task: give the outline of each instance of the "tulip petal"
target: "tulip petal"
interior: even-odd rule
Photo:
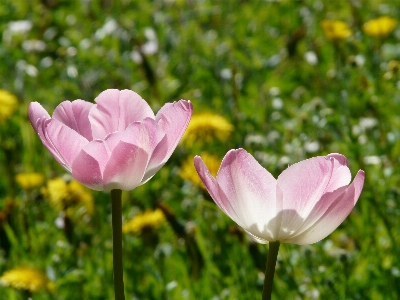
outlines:
[[[165,136],[164,132],[160,130],[158,125],[153,119],[147,118],[141,122],[137,122],[130,124],[121,137],[121,140],[113,150],[104,172],[104,179],[108,187],[118,188],[114,186],[118,183],[119,188],[124,189],[132,189],[143,183],[145,174],[148,167],[149,161],[156,147]]]
[[[289,215],[282,214],[282,222],[289,228],[298,228],[302,227],[301,218],[306,219],[316,204],[326,192],[331,192],[343,186],[347,186],[351,179],[350,170],[345,166],[339,163],[339,161],[332,157],[324,157],[320,156],[304,160],[291,166],[281,173],[278,179],[278,186],[282,192],[283,200],[282,210],[285,211],[290,209],[298,212],[300,218],[293,218]],[[281,232],[286,237],[285,233]]]
[[[114,189],[131,190],[140,185],[146,170],[149,157],[148,153],[143,149],[135,145],[121,141],[114,149],[112,154],[104,170],[104,189],[107,191]]]
[[[181,100],[173,103],[167,103],[161,108],[157,114],[155,119],[159,126],[165,133],[167,137],[166,145],[163,144],[159,147],[167,147],[166,153],[164,157],[160,163],[165,163],[170,157],[178,144],[190,121],[192,113],[193,107],[190,101]],[[160,152],[164,153],[164,150],[160,148]]]
[[[31,102],[29,106],[29,116],[30,122],[35,131],[38,132],[38,120],[42,118],[43,116],[45,119],[49,119],[51,117],[50,116],[46,110],[37,102]]]
[[[38,129],[38,131],[43,143],[49,150],[57,160],[61,164],[70,172],[74,160],[83,147],[89,143],[85,138],[78,133],[59,121],[55,119],[49,119],[42,122],[42,128],[43,136]]]
[[[346,218],[354,207],[361,193],[364,183],[365,176],[364,171],[360,170],[357,174],[353,181],[342,195],[334,201],[321,217],[314,224],[301,234],[286,241],[290,243],[301,244],[311,244],[319,241],[327,236],[335,230]]]
[[[104,139],[109,134],[116,131],[124,131],[128,125],[136,121],[141,121],[148,117],[154,119],[155,117],[153,112],[147,102],[134,92],[129,90],[124,90],[120,91],[115,89],[109,89],[99,94],[99,95],[95,100],[97,104],[92,108],[89,114],[89,118],[94,139]]]
[[[75,159],[72,165],[72,176],[77,180],[86,186],[92,189],[97,190],[104,190],[103,175],[102,169],[104,168],[105,164],[108,160],[109,155],[104,141],[100,140],[94,140],[85,146],[80,152]]]
[[[344,166],[348,166],[348,162],[347,158],[343,155],[338,153],[332,153],[328,155],[325,157],[331,158],[331,157],[336,159],[340,164]]]
[[[248,153],[243,149],[229,151],[223,160],[216,179],[220,188],[226,197],[219,197],[217,204],[221,207],[224,207],[224,211],[237,223],[255,236],[267,240],[274,239],[275,233],[270,231],[265,225],[270,220],[274,218],[277,212],[276,203],[276,179],[266,170]]]
[[[220,207],[222,211],[240,225],[240,219],[232,207],[224,192],[221,189],[216,179],[212,176],[207,167],[203,161],[200,156],[195,156],[194,160],[194,164],[197,172],[199,176],[215,203]]]
[[[72,102],[65,101],[58,105],[54,111],[52,118],[56,119],[63,123],[80,134],[84,136],[87,140],[92,141],[92,136],[91,127],[88,116],[90,109],[94,106],[92,103],[81,100],[76,100]]]

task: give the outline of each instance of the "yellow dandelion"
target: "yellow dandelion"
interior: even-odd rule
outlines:
[[[331,40],[342,40],[347,38],[352,35],[352,31],[351,30],[347,25],[347,24],[341,21],[333,20],[324,20],[321,22],[321,26],[327,38]]]
[[[163,213],[160,209],[157,209],[153,211],[148,210],[144,212],[137,215],[132,219],[126,222],[123,226],[122,231],[125,233],[139,233],[146,229],[156,229],[160,227],[165,221],[165,217]]]
[[[179,175],[182,179],[190,181],[193,184],[204,189],[205,187],[197,173],[196,168],[195,170],[194,164],[193,157],[188,157],[183,164],[179,173]],[[215,156],[208,153],[203,153],[200,155],[204,162],[207,166],[211,174],[215,177],[217,175],[221,161]]]
[[[17,102],[18,104],[17,97],[5,90],[0,89],[0,124],[3,124],[6,120],[10,118],[15,111],[17,107]]]
[[[222,116],[216,114],[208,113],[202,113],[193,116],[184,134],[182,139],[187,145],[191,145],[197,141],[207,142],[212,142],[213,139],[218,139],[224,141],[228,139],[230,134],[234,130],[234,126],[227,120]]]
[[[41,186],[43,183],[45,179],[43,175],[39,173],[20,173],[15,176],[15,179],[17,183],[22,189],[26,190],[30,190]]]
[[[4,286],[11,287],[16,289],[25,290],[31,292],[37,292],[43,290],[54,291],[54,283],[50,281],[46,274],[39,270],[34,268],[26,267],[18,267],[4,272],[0,279],[0,283]]]
[[[375,37],[385,37],[389,34],[396,28],[397,24],[397,20],[393,18],[386,16],[384,16],[379,18],[370,20],[363,25],[363,31],[368,35]]]
[[[86,213],[91,215],[94,209],[93,196],[89,190],[81,184],[75,180],[68,182],[59,177],[47,181],[46,188],[42,189],[42,193],[45,195],[56,210],[61,211],[66,211],[69,216],[71,214],[77,209],[75,208],[84,207]]]

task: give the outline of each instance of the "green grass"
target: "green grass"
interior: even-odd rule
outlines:
[[[156,231],[140,235],[124,235],[124,250],[126,299],[260,299],[268,247],[254,243],[226,216],[221,212],[204,191],[179,177],[179,168],[187,157],[208,151],[222,158],[229,149],[243,147],[276,177],[289,165],[309,157],[337,152],[347,156],[354,177],[359,168],[366,171],[365,187],[354,210],[339,228],[324,240],[309,246],[281,244],[275,280],[274,299],[397,299],[400,292],[400,206],[399,201],[400,163],[400,70],[388,70],[390,60],[400,60],[400,27],[385,38],[375,39],[363,33],[361,24],[382,14],[399,18],[400,6],[396,1],[363,1],[363,5],[351,6],[352,1],[207,1],[103,1],[53,0],[39,1],[5,0],[0,5],[0,87],[16,95],[19,101],[18,111],[0,127],[0,210],[4,211],[10,198],[13,203],[5,221],[0,221],[0,274],[19,265],[29,265],[44,270],[57,287],[54,295],[45,291],[35,294],[34,299],[113,299],[111,211],[108,193],[94,192],[95,210],[90,220],[73,219],[72,237],[54,225],[58,214],[37,189],[27,196],[15,183],[14,174],[33,171],[43,173],[47,179],[63,175],[64,171],[42,145],[29,123],[27,109],[30,102],[38,101],[51,112],[63,100],[83,99],[91,101],[106,88],[131,89],[139,93],[157,111],[164,103],[181,99],[193,101],[194,113],[208,111],[224,115],[236,128],[229,141],[178,147],[168,163],[146,184],[124,194],[123,215],[125,221],[137,212],[165,204],[176,216]],[[320,23],[325,18],[345,21],[354,33],[348,39],[334,43],[325,38]],[[156,53],[142,55],[141,62],[132,60],[132,52],[147,43],[152,33],[157,37]],[[33,28],[25,33],[10,33],[9,23],[18,20],[30,20]],[[0,299],[27,299],[22,292],[0,286]],[[44,51],[26,51],[26,40],[39,40],[45,43]],[[310,50],[319,61],[313,66],[304,57]],[[355,58],[365,58],[364,64],[354,64]],[[250,142],[253,136],[259,136],[263,142]]]

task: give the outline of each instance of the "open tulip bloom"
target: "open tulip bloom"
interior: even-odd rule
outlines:
[[[116,299],[123,299],[122,260],[121,254],[122,248],[121,225],[121,190],[131,190],[148,181],[166,162],[172,154],[188,125],[192,114],[192,105],[190,101],[181,100],[177,102],[165,104],[155,116],[149,105],[134,91],[109,89],[101,93],[95,100],[96,104],[81,100],[65,101],[58,105],[51,117],[43,107],[37,102],[31,103],[29,107],[29,116],[31,124],[45,146],[59,163],[77,180],[88,187],[97,190],[111,191],[112,203],[114,251],[114,284],[120,285],[116,289]],[[116,259],[121,261],[116,266]]]
[[[247,152],[243,149],[228,151],[222,162],[216,178],[211,175],[202,159],[198,155],[194,159],[194,164],[199,175],[215,203],[234,221],[255,239],[259,243],[270,243],[263,295],[263,299],[270,299],[272,290],[272,283],[276,261],[280,243],[311,244],[319,241],[327,236],[340,225],[350,213],[359,198],[364,182],[364,172],[360,169],[351,184],[351,176],[346,157],[339,154],[331,154],[307,159],[292,165],[282,172],[276,179],[265,169]]]

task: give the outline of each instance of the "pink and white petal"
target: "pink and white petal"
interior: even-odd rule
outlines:
[[[335,158],[340,164],[344,166],[348,166],[348,162],[347,158],[343,155],[338,153],[330,153],[332,154],[328,154],[326,157],[330,158],[331,157]]]
[[[91,125],[93,137],[95,139],[104,139],[109,134],[116,131],[124,131],[130,123],[137,121],[141,121],[148,117],[154,119],[155,117],[153,112],[147,103],[139,95],[132,91],[126,90],[121,91],[114,89],[109,89],[99,94],[99,95],[95,100],[97,104],[92,108],[89,114],[89,118]]]
[[[207,167],[203,161],[200,156],[195,156],[194,161],[195,168],[199,176],[206,188],[215,203],[219,206],[221,210],[240,226],[244,227],[241,222],[240,217],[236,213],[232,207],[230,201],[225,194],[221,189],[216,179],[212,176]]]
[[[104,190],[104,183],[101,164],[106,159],[107,153],[104,146],[102,141],[98,140],[94,140],[79,152],[72,165],[72,176],[81,183],[86,186],[92,189],[97,190]]]
[[[364,171],[360,170],[353,181],[346,190],[329,208],[314,224],[301,234],[287,240],[288,243],[303,244],[311,244],[320,241],[334,231],[345,219],[351,212],[360,196],[364,183],[365,176]]]
[[[131,190],[142,184],[141,183],[145,173],[149,158],[148,152],[144,149],[141,148],[136,145],[120,141],[114,149],[104,170],[103,177],[106,191],[109,191],[113,189]]]
[[[72,102],[65,101],[58,105],[55,110],[52,117],[58,120],[77,132],[83,136],[88,140],[91,141],[92,139],[91,125],[88,117],[90,109],[95,105],[91,103],[81,100],[76,100]]]
[[[339,155],[334,156],[328,155],[328,159],[332,160],[334,164],[333,165],[332,175],[330,179],[329,183],[325,190],[325,193],[330,192],[332,192],[342,187],[347,186],[348,186],[351,181],[351,174],[350,170],[347,165],[347,160],[344,156],[340,157],[337,156]],[[339,158],[340,160],[337,159]]]
[[[173,103],[167,103],[160,109],[155,118],[160,127],[165,133],[167,137],[167,151],[162,161],[163,164],[168,160],[177,146],[190,121],[192,115],[193,107],[190,101],[181,100]]]
[[[351,180],[351,176],[350,171],[347,166],[340,163],[339,161],[346,163],[345,157],[338,154],[322,157],[317,157],[303,161],[292,166],[285,170],[278,179],[278,184],[283,194],[282,223],[285,226],[280,227],[279,239],[284,240],[294,237],[304,231],[323,215],[330,205],[330,201],[334,201],[347,187]],[[297,218],[291,215],[295,210]]]
[[[29,116],[30,122],[32,126],[37,133],[38,129],[38,120],[42,118],[43,117],[49,120],[50,116],[46,110],[37,102],[31,102],[29,106]]]
[[[265,239],[261,237],[256,236],[250,232],[246,230],[244,231],[256,242],[262,244],[266,244],[274,240],[269,239]]]
[[[343,195],[346,191],[348,187],[344,186],[332,192],[325,193],[317,203],[312,209],[308,216],[304,218],[299,217],[296,223],[292,221],[290,225],[292,230],[289,234],[283,235],[282,233],[281,238],[283,240],[293,240],[296,236],[300,236],[304,232],[314,225],[334,204],[340,199],[341,199]]]
[[[216,179],[221,189],[224,193],[229,202],[229,206],[225,203],[223,203],[226,207],[230,215],[234,213],[240,218],[240,225],[245,229],[257,236],[265,235],[270,237],[271,233],[267,227],[268,223],[276,216],[276,179],[265,169],[248,153],[243,149],[229,151],[223,160]]]
[[[295,210],[302,218],[306,218],[315,205],[321,198],[329,184],[334,169],[335,161],[325,157],[320,156],[301,161],[291,166],[282,172],[277,179],[278,185],[283,194],[282,210]],[[284,215],[282,222],[287,224],[291,221],[290,217],[286,218]],[[338,171],[338,176],[340,175]]]
[[[89,143],[87,139],[86,139],[78,133],[59,121],[55,119],[50,119],[42,123],[44,136],[43,136],[42,140],[47,148],[54,154],[52,150],[56,153],[55,158],[66,168],[71,172],[72,163],[83,147]]]

